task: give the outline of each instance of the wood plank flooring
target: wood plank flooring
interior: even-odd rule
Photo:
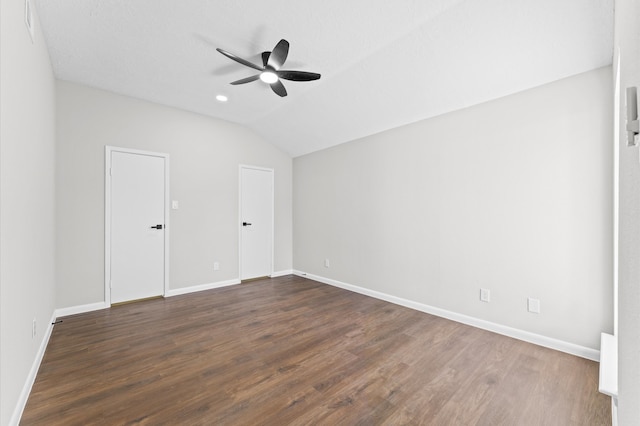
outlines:
[[[597,363],[474,328],[299,277],[287,276],[165,299],[149,300],[65,318],[54,330],[20,424],[29,425],[405,425],[610,425],[610,399],[597,391],[598,367]]]

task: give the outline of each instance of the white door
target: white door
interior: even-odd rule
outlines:
[[[240,199],[241,256],[240,275],[242,280],[272,275],[273,225],[273,170],[241,166]]]
[[[110,302],[115,303],[163,295],[165,286],[165,234],[166,230],[165,211],[165,179],[167,155],[159,156],[139,153],[110,150],[110,209],[108,216],[110,220],[110,275]]]

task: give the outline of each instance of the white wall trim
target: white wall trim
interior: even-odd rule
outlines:
[[[229,280],[192,286],[175,289],[171,289],[165,293],[165,297],[169,297],[197,292],[212,289],[234,285],[241,283],[240,279]],[[110,304],[103,302],[99,302],[95,303],[56,309],[54,315],[54,320],[62,317],[79,314],[110,308]],[[288,274],[293,273],[290,270]]]
[[[18,425],[26,405],[40,366],[46,350],[53,328],[53,324],[56,319],[56,314],[54,311],[48,325],[28,375],[8,425]]]
[[[286,270],[274,272],[269,276],[272,278],[280,277],[293,274],[294,273],[293,270],[289,269],[290,270]]]
[[[110,304],[103,302],[98,302],[96,303],[88,304],[56,309],[54,315],[56,319],[62,317],[79,314],[100,310],[109,308]]]
[[[234,285],[240,284],[241,280],[239,278],[230,280],[198,285],[168,290],[165,294],[165,297],[170,297],[192,293],[202,291],[218,288]]]
[[[614,80],[614,100],[613,104],[614,108],[613,122],[614,126],[613,139],[613,221],[613,316],[614,329],[613,331],[614,337],[618,335],[618,320],[619,303],[618,299],[619,291],[619,248],[620,190],[620,154],[619,150],[620,130],[620,83],[621,73],[620,60],[621,62],[620,48],[617,47],[614,54],[614,63],[615,67]]]
[[[617,336],[612,335],[605,333],[601,333],[601,344],[600,348],[601,356],[599,370],[599,384],[598,388],[599,392],[611,397],[612,403],[612,424],[617,424],[616,411],[618,395],[618,340]]]
[[[600,358],[600,351],[549,337],[506,326],[458,313],[439,308],[365,288],[296,270],[293,271],[295,275],[372,297],[423,312],[496,333],[552,349],[598,362]]]

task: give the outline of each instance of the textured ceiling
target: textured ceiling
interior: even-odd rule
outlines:
[[[243,124],[291,155],[297,156],[398,126],[473,105],[593,69],[611,64],[613,39],[613,0],[329,0],[319,1],[267,0],[37,0],[37,7],[56,76],[63,79]],[[271,49],[283,37],[291,44],[285,68],[322,73],[322,79],[310,82],[284,82],[290,96],[279,98],[261,80],[233,87],[227,83],[256,73],[215,51],[218,47],[260,64],[259,52]],[[229,96],[225,104],[214,100],[217,93]]]

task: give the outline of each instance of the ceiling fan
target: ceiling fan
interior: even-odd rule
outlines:
[[[316,73],[302,71],[284,70],[280,69],[284,63],[287,57],[289,48],[289,41],[282,39],[277,44],[271,52],[262,52],[262,67],[254,64],[231,53],[219,48],[215,49],[220,53],[237,62],[261,72],[259,74],[231,82],[232,85],[236,85],[248,83],[259,79],[270,85],[271,89],[278,95],[282,97],[287,96],[287,92],[281,80],[281,79],[293,81],[308,81],[320,79],[321,75]]]

